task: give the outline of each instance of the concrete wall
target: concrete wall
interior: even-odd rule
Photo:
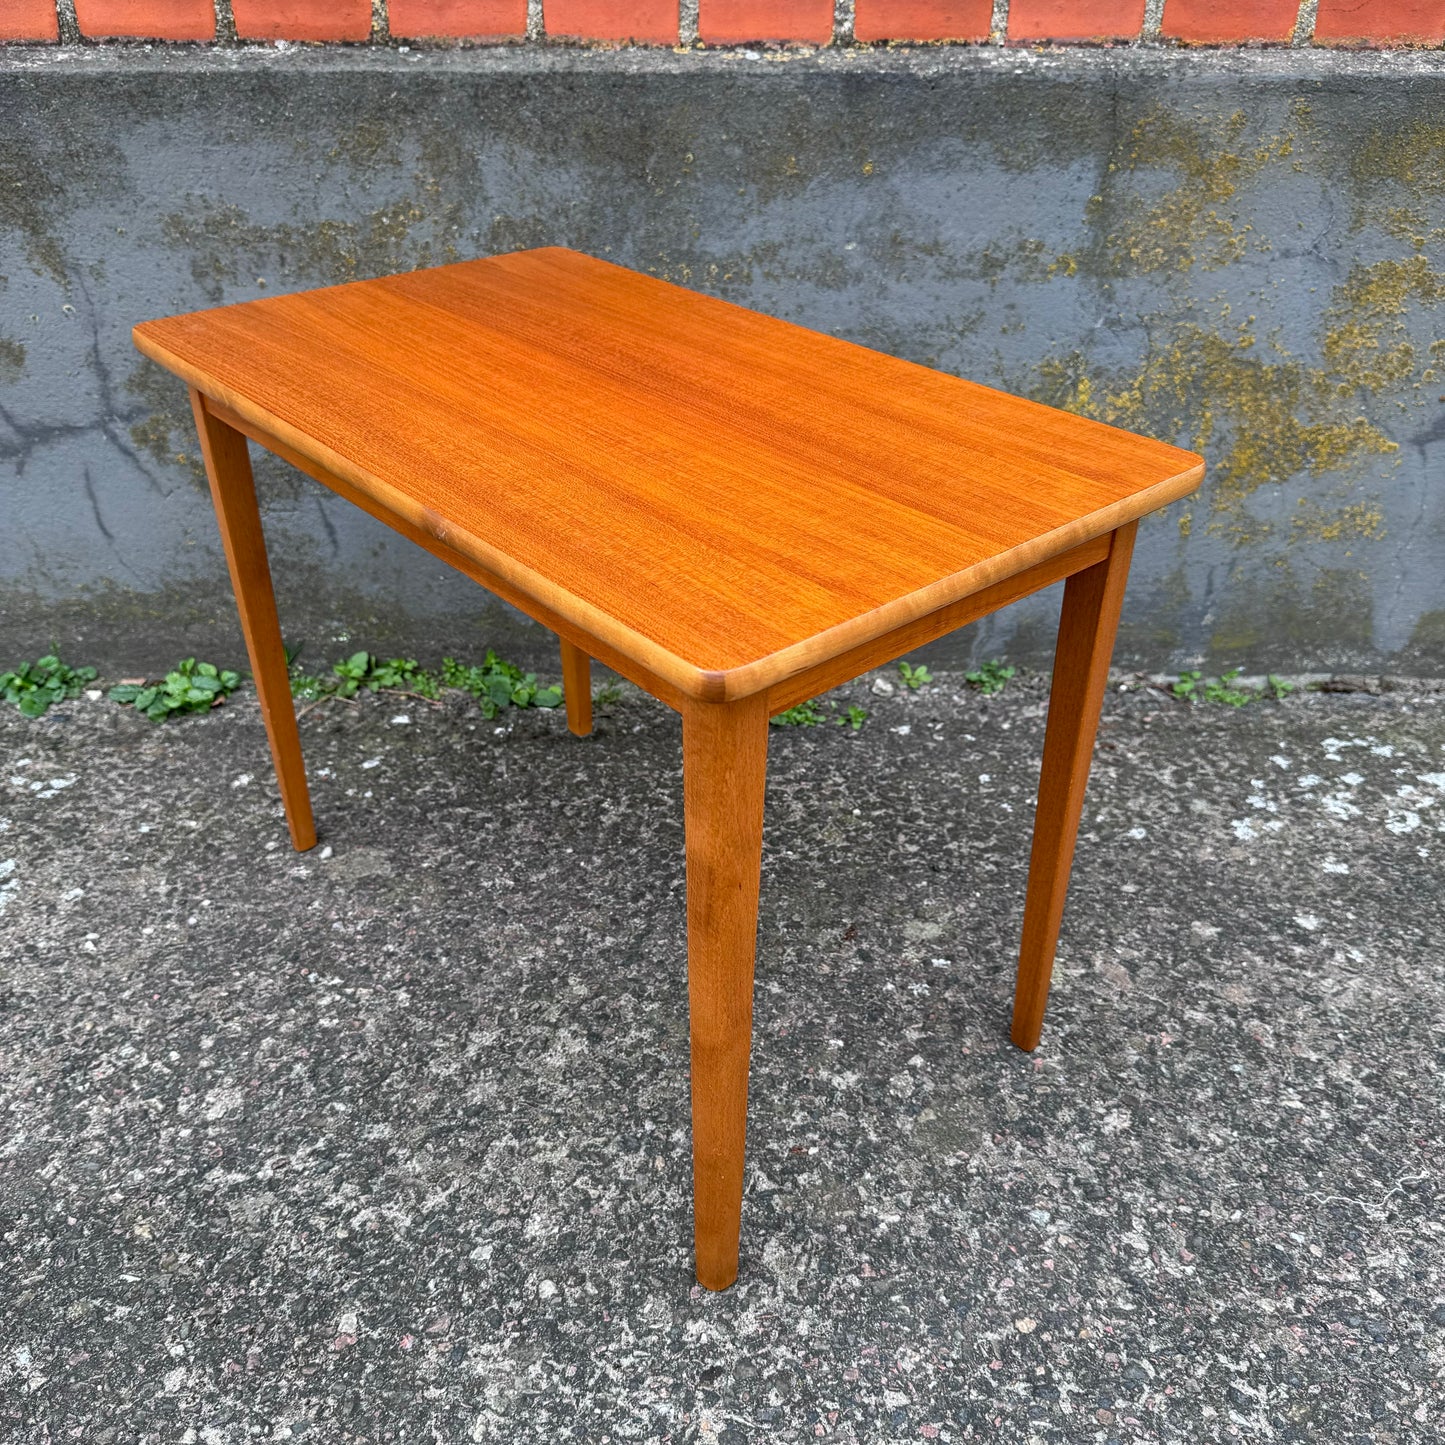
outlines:
[[[233,47],[205,50],[9,49],[0,79],[0,664],[57,642],[73,657],[125,671],[198,649],[238,661],[230,598],[181,387],[130,349],[129,326],[145,317],[539,244],[563,243],[882,349],[1205,450],[1212,468],[1202,496],[1150,521],[1141,536],[1119,658],[1142,665],[1445,672],[1445,57],[1438,53],[933,50],[747,54],[526,49],[269,51]],[[433,562],[277,462],[259,468],[287,632],[324,654],[347,640],[434,656],[498,641],[541,663],[546,642]],[[1046,658],[1055,601],[1023,603],[957,640],[952,654]]]

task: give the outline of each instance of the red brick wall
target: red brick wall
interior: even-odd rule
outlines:
[[[993,0],[843,0],[835,9],[835,0],[697,0],[695,33],[686,27],[683,0],[542,0],[533,39],[571,43],[665,45],[824,45],[851,39],[859,43],[934,43],[1235,45],[1304,43],[1323,46],[1438,47],[1445,43],[1445,0],[1320,0],[1312,27],[1303,0],[1165,0],[1158,26],[1146,34],[1146,0],[1010,0],[997,8]],[[76,0],[58,15],[55,0],[0,0],[0,43],[144,41],[209,42],[234,34],[238,41],[478,43],[519,42],[528,37],[528,0],[382,0],[374,15],[372,0]]]

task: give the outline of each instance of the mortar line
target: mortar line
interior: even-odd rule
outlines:
[[[374,44],[389,44],[391,40],[389,20],[388,0],[371,0],[371,31],[368,41]]]
[[[1010,0],[993,0],[992,10],[987,44],[1002,45],[1007,42],[1007,38]]]
[[[679,0],[679,45],[692,49],[699,41],[699,0]]]
[[[215,0],[214,6],[216,27],[215,44],[236,44],[237,40],[232,0]]]
[[[525,39],[530,42],[543,42],[546,38],[545,24],[543,8],[543,0],[527,0]]]
[[[1146,0],[1144,16],[1137,44],[1156,44],[1160,42],[1163,16],[1166,0]]]
[[[832,44],[836,47],[853,46],[855,39],[856,0],[835,0],[834,7]]]
[[[1308,47],[1312,45],[1317,18],[1318,0],[1301,0],[1295,28],[1290,44],[1296,47]]]
[[[57,0],[56,7],[60,43],[67,45],[78,45],[83,43],[75,10],[74,0]]]

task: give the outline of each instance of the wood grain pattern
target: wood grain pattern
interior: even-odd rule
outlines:
[[[315,846],[316,835],[285,654],[245,437],[208,412],[203,397],[193,389],[191,400],[203,458],[238,607],[238,612],[293,845],[300,852]]]
[[[754,963],[757,928],[768,725],[764,693],[724,705],[690,701],[683,707],[683,746],[696,1270],[699,1282],[714,1291],[726,1288],[736,1278],[741,1214]]]
[[[1196,455],[914,365],[561,249],[545,249],[215,309],[137,326],[135,343],[148,355],[413,529],[429,535],[689,697],[746,697],[1192,492],[1203,472]]]
[[[1117,530],[1107,558],[1086,570],[1075,573],[1066,584],[1053,673],[1024,918],[1011,1036],[1017,1046],[1028,1051],[1038,1046],[1096,733],[1135,537],[1136,523]]]
[[[591,734],[593,723],[590,658],[586,651],[564,639],[560,641],[564,699],[569,730],[578,737]]]
[[[387,508],[384,504],[216,400],[206,398],[207,410],[225,423],[271,451],[466,576],[528,615],[676,710],[680,710],[685,696],[667,681],[531,597],[517,590],[512,584],[438,538],[433,531],[425,531]]]

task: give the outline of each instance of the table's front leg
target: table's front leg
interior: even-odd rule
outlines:
[[[736,1279],[742,1198],[754,964],[756,944],[768,725],[765,693],[741,701],[723,704],[689,703],[683,708],[683,734],[696,1270],[698,1281],[710,1289],[724,1289]]]
[[[246,438],[207,410],[204,397],[192,388],[191,400],[203,457],[232,581],[239,615],[293,846],[301,852],[314,846],[316,837],[283,641],[276,608]]]
[[[1137,524],[1133,522],[1115,531],[1108,557],[1067,579],[1055,657],[1023,927],[1011,1037],[1018,1047],[1032,1051],[1039,1041],[1101,705],[1107,678]]]

